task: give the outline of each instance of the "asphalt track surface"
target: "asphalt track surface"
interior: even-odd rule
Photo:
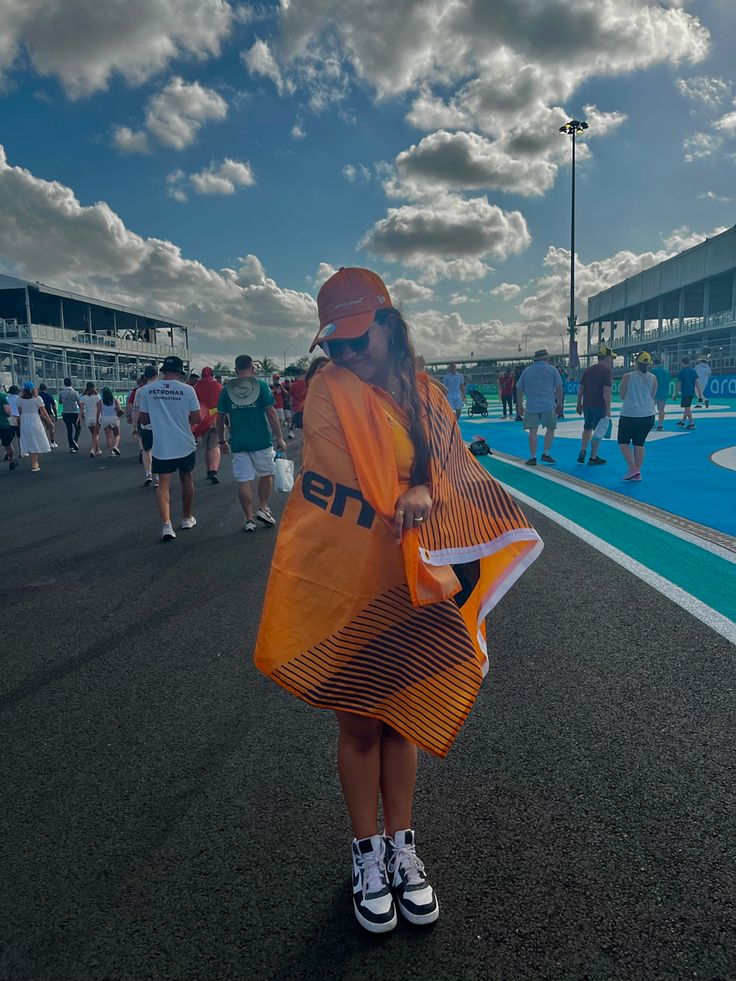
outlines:
[[[736,977],[734,862],[734,647],[618,566],[539,515],[534,520],[546,543],[544,553],[489,618],[491,670],[475,709],[447,760],[421,759],[414,820],[422,855],[441,901],[441,920],[425,931],[401,922],[394,934],[377,938],[362,932],[352,916],[349,881],[349,829],[336,776],[334,719],[295,700],[259,674],[250,660],[275,532],[243,535],[228,463],[220,487],[204,486],[202,461],[197,466],[196,529],[160,545],[153,493],[140,487],[141,474],[128,443],[120,461],[56,452],[39,473],[0,471],[2,569],[2,863],[0,976],[6,981],[126,979],[340,979],[344,981],[476,979],[730,979]]]

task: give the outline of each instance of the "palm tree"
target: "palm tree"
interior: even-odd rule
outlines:
[[[271,375],[274,373],[278,372],[278,364],[271,358],[267,356],[257,362],[260,368],[261,373],[265,375]]]
[[[223,374],[230,375],[234,374],[232,366],[218,360],[214,365],[212,370],[214,375]]]

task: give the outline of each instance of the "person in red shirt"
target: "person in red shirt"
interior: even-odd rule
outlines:
[[[581,447],[577,460],[578,463],[585,463],[587,447],[591,444],[591,451],[588,464],[593,466],[605,464],[606,460],[598,456],[600,441],[605,433],[601,431],[603,420],[611,420],[612,365],[615,354],[609,347],[601,346],[598,355],[598,363],[587,368],[579,384],[577,400],[577,414],[584,414],[584,423]]]
[[[510,371],[508,373],[502,372],[498,377],[499,392],[501,399],[503,411],[503,418],[507,418],[507,410],[509,417],[513,416],[513,393],[515,381],[514,372]]]
[[[304,370],[298,370],[296,379],[291,383],[290,390],[292,419],[291,424],[291,429],[303,429],[303,413],[307,392],[307,385],[304,379]]]

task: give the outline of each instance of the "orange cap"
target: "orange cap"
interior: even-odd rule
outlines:
[[[317,298],[320,328],[310,348],[310,353],[321,341],[352,339],[360,336],[366,332],[373,321],[375,310],[383,308],[390,308],[392,303],[386,286],[377,274],[367,269],[355,267],[342,267],[322,285]]]

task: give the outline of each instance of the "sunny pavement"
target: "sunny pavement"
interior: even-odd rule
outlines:
[[[619,567],[532,511],[546,550],[489,619],[491,670],[475,708],[447,761],[422,758],[416,800],[417,839],[443,911],[436,927],[422,931],[403,923],[387,938],[364,934],[352,917],[349,881],[349,829],[335,771],[335,728],[332,718],[293,699],[257,672],[250,661],[274,538],[272,530],[243,535],[228,462],[219,488],[203,484],[203,462],[197,466],[197,528],[162,546],[152,491],[144,490],[129,441],[120,461],[56,452],[39,473],[0,471],[3,570],[2,715],[2,979],[69,981],[103,979],[341,979],[345,981],[476,979],[723,979],[736,977],[734,865],[734,649],[729,643]]]

